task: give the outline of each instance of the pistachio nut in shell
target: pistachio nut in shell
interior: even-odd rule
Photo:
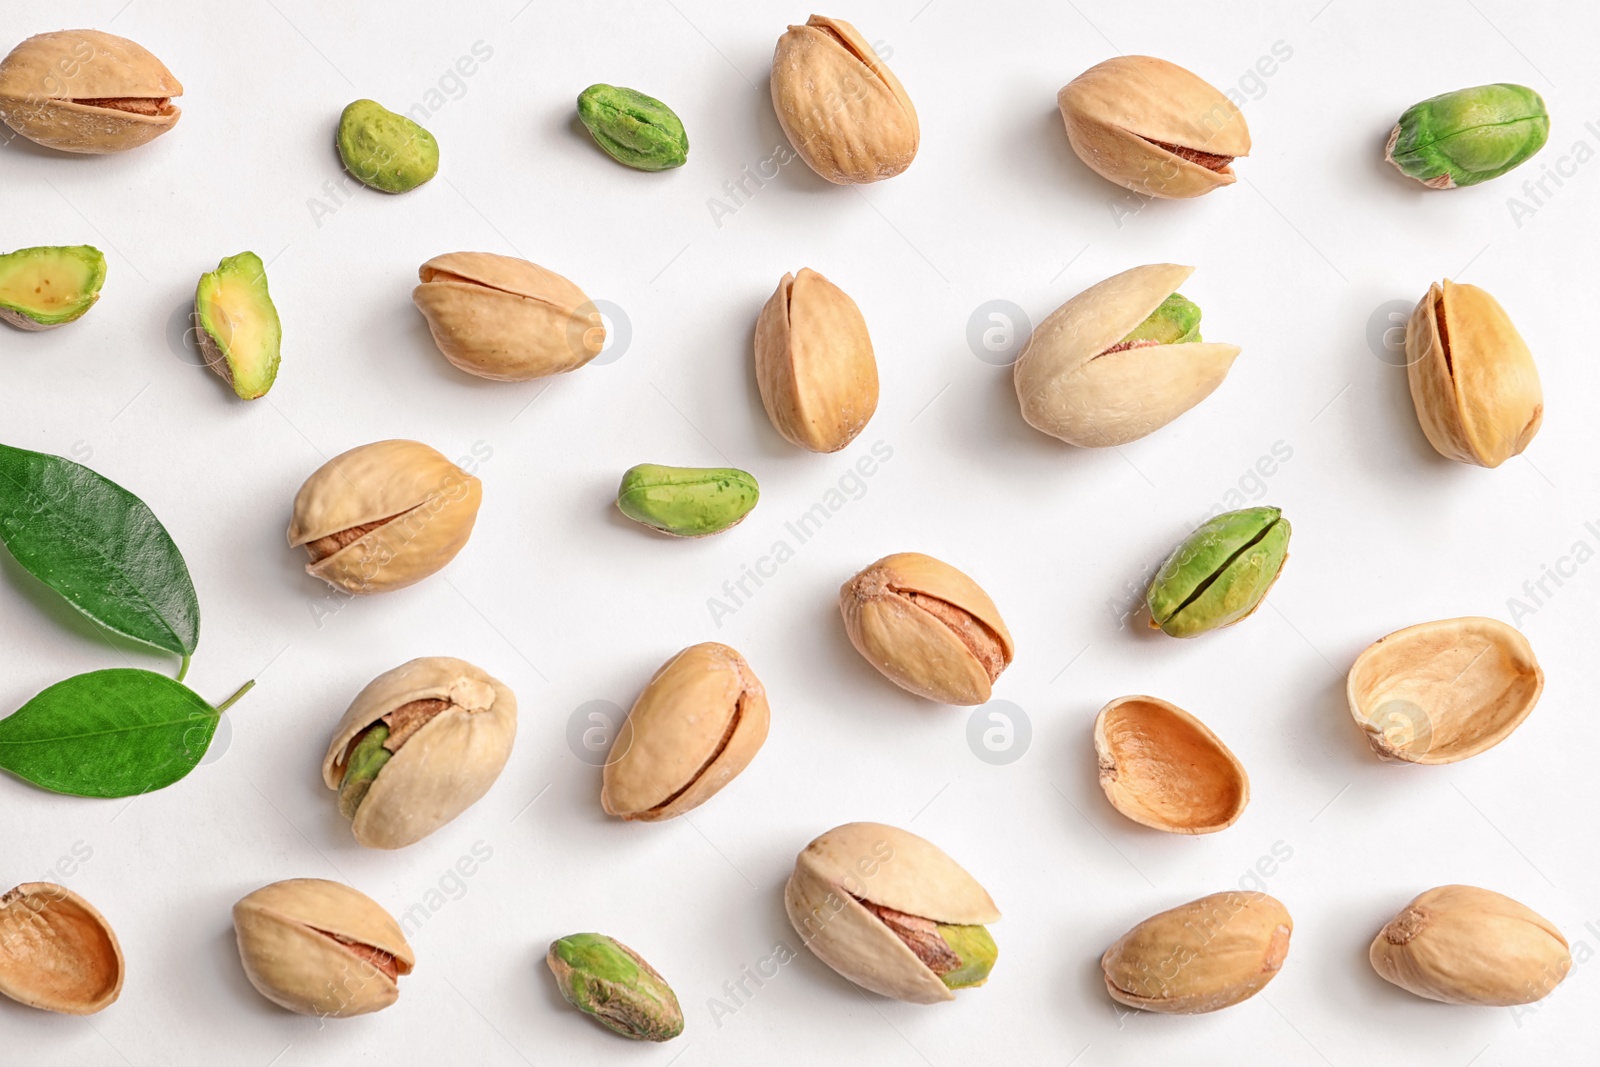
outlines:
[[[916,109],[899,81],[853,24],[813,14],[804,26],[791,25],[777,42],[770,80],[771,97],[781,128],[798,154],[819,176],[835,184],[864,184],[896,176],[911,165],[921,138]]]
[[[137,148],[173,128],[181,113],[171,99],[183,95],[182,85],[154,55],[133,41],[98,30],[60,30],[27,38],[0,61],[0,120],[31,141],[59,151],[83,154],[108,154]]]
[[[1150,625],[1173,637],[1185,638],[1237,623],[1255,611],[1276,581],[1287,558],[1291,527],[1277,507],[1261,506],[1220,514],[1202,524],[1172,552],[1159,568],[1147,591],[1146,602],[1151,618]]]
[[[350,594],[365,595],[407,587],[441,570],[461,551],[471,534],[481,500],[481,482],[426,445],[409,440],[391,440],[361,446],[339,455],[312,474],[297,493],[288,533],[289,546],[305,548],[311,558],[307,572]]]
[[[1382,978],[1419,996],[1444,1003],[1493,1006],[1525,1005],[1544,998],[1566,977],[1573,963],[1567,941],[1554,924],[1515,900],[1493,891],[1462,885],[1436,887],[1418,896],[1379,932],[1368,953],[1373,967]]]
[[[813,452],[828,453],[843,449],[861,432],[876,410],[879,396],[879,381],[873,346],[863,317],[854,300],[820,274],[805,267],[797,274],[786,274],[758,316],[755,338],[756,377],[763,404],[775,429],[789,442]]]
[[[465,372],[498,381],[524,381],[572,371],[588,363],[603,349],[606,335],[600,312],[579,287],[560,275],[525,260],[488,253],[458,252],[433,257],[419,268],[420,283],[413,291],[413,301],[426,318],[435,343],[447,360]]]
[[[1542,692],[1544,675],[1525,636],[1517,629],[1497,620],[1483,617],[1464,617],[1413,625],[1378,640],[1359,656],[1348,673],[1346,689],[1350,713],[1380,759],[1421,764],[1448,764],[1479,754],[1504,740],[1530,715]]]
[[[1015,657],[1013,640],[992,599],[977,583],[956,568],[924,554],[911,552],[886,556],[855,575],[840,588],[840,607],[847,633],[856,650],[896,685],[927,699],[961,705],[984,704],[991,698],[992,684]]]
[[[985,927],[1001,918],[992,900],[977,880],[935,845],[918,836],[890,826],[863,822],[842,825],[813,840],[799,855],[784,892],[788,918],[805,944],[827,965],[854,984],[885,996],[917,1004],[954,1000],[954,990],[984,984],[998,953]]]
[[[391,111],[371,99],[359,99],[348,105],[341,114],[336,133],[336,143],[342,162],[349,173],[368,187],[387,193],[402,193],[414,189],[432,179],[437,174],[440,153],[437,141],[430,132],[408,117]]]
[[[1105,179],[1144,195],[1165,198],[1192,198],[1236,182],[1232,160],[1249,154],[1252,140],[1242,112],[1226,95],[1191,72],[1171,62],[1147,56],[1119,56],[1093,66],[1058,91],[1057,100],[1070,143],[1082,161]]]
[[[619,162],[639,170],[658,171],[680,167],[686,162],[689,144],[682,122],[672,109],[659,100],[633,89],[600,83],[588,87],[578,96],[577,107],[580,120],[603,151]]]
[[[399,996],[398,978],[411,973],[416,959],[397,921],[375,901],[347,885],[322,879],[304,878],[276,882],[253,892],[234,904],[233,918],[241,960],[247,977],[262,995],[293,1013],[341,1018],[376,1012],[393,1004]]]
[[[1421,427],[1433,447],[1445,458],[1491,468],[1522,452],[1540,429],[1543,411],[1542,390],[1531,352],[1499,303],[1488,293],[1475,286],[1447,281],[1432,285],[1414,311],[1406,327],[1405,348],[1411,394]]]
[[[603,771],[601,802],[606,813],[626,820],[657,821],[675,817],[703,804],[743,771],[763,745],[769,731],[770,709],[764,688],[743,657],[727,645],[707,641],[681,650],[658,669],[639,696],[617,735]]]
[[[1195,268],[1173,264],[1153,264],[1130,269],[1101,282],[1063,304],[1035,329],[1013,368],[1014,383],[1024,419],[1038,430],[1074,445],[1092,447],[1120,445],[1141,438],[1170,423],[1209,396],[1223,381],[1241,349],[1237,346],[1200,340],[1198,307],[1175,292]]]
[[[1502,175],[1529,159],[1547,143],[1550,121],[1542,97],[1530,88],[1507,82],[1457,90],[1430,98],[1408,108],[1391,131],[1384,155],[1400,172],[1432,189],[1448,189],[1476,184]]]
[[[1113,806],[1127,818],[1154,829],[1189,835],[1213,833],[1231,826],[1241,816],[1249,800],[1249,779],[1241,762],[1207,726],[1190,713],[1164,700],[1147,696],[1123,696],[1110,702],[1098,713],[1093,732],[1100,785]]]
[[[361,690],[336,728],[321,767],[325,785],[338,792],[340,805],[358,842],[370,848],[397,849],[421,840],[465,811],[489,791],[510,757],[517,727],[517,701],[509,688],[474,665],[448,656],[414,659],[379,676]]]
[[[673,990],[659,973],[635,951],[615,939],[596,933],[578,933],[553,941],[545,958],[564,1000],[606,1028],[627,1038],[660,1042],[676,1038],[684,1028],[683,1013]]]
[[[0,896],[0,994],[33,1008],[65,1014],[86,1015],[101,1011],[117,1000],[124,982],[124,960],[117,937],[101,913],[75,892],[53,883],[24,883]]]
[[[759,485],[752,474],[733,468],[701,468],[673,467],[656,464],[639,464],[625,471],[617,492],[617,507],[628,518],[666,534],[679,537],[699,537],[721,532],[743,521],[759,500]]]
[[[1288,953],[1293,923],[1285,906],[1274,898],[1260,892],[1226,891],[1201,898],[1145,919],[1111,945],[1102,956],[1101,964],[1108,993],[1117,1003],[1166,1014],[1200,1014],[1223,1009],[1254,996],[1278,974]]]
[[[25,331],[36,332],[53,329],[81,318],[97,301],[106,276],[106,265],[103,253],[91,246],[47,246],[20,249],[0,256],[0,320]]]

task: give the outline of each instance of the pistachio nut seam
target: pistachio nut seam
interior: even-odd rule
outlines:
[[[1278,578],[1286,561],[1291,527],[1276,507],[1253,507],[1219,515],[1202,524],[1172,552],[1151,581],[1145,597],[1151,626],[1175,637],[1190,637],[1242,621],[1256,610]]]

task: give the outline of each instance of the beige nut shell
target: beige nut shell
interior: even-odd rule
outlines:
[[[125,965],[118,939],[106,919],[81,896],[62,886],[50,883],[25,883],[0,896],[0,994],[33,1008],[65,1014],[86,1015],[101,1011],[117,1000],[123,985]]]
[[[824,276],[806,267],[797,274],[786,274],[758,317],[754,345],[757,380],[762,402],[775,429],[789,442],[815,453],[838,452],[854,440],[874,414],[879,398],[879,380],[873,347],[864,318],[853,300]]]
[[[974,877],[933,844],[911,833],[883,824],[860,822],[836,827],[812,841],[799,855],[785,890],[785,906],[789,919],[804,943],[825,963],[848,980],[871,991],[900,1000],[923,1004],[954,1000],[955,995],[882,920],[859,903],[858,899],[944,924],[987,925],[1002,917],[991,898]]]
[[[137,148],[173,128],[182,113],[175,105],[150,115],[75,102],[81,100],[129,98],[155,100],[180,96],[184,88],[158,58],[133,41],[96,30],[64,30],[37,35],[22,42],[0,62],[0,119],[21,135],[41,145],[61,151],[82,154],[108,154]]]
[[[1154,263],[1124,271],[1085,290],[1051,313],[1034,331],[1012,370],[1023,419],[1038,430],[1079,447],[1103,447],[1129,443],[1165,426],[1205,399],[1221,384],[1241,350],[1238,346],[1208,342],[1143,346],[1105,354],[1145,320],[1192,275],[1194,267]]]
[[[1541,428],[1543,410],[1542,389],[1532,355],[1501,305],[1488,293],[1475,286],[1447,281],[1433,285],[1417,306],[1407,326],[1405,342],[1409,383],[1418,419],[1430,443],[1442,455],[1455,461],[1493,468],[1522,452]],[[1442,336],[1439,322],[1441,311],[1445,322]]]
[[[420,284],[413,290],[413,301],[425,317],[437,347],[450,362],[463,371],[494,381],[523,381],[569,372],[590,362],[604,347],[605,331],[600,312],[580,288],[561,275],[522,259],[480,252],[456,252],[433,257],[419,268]]]
[[[484,796],[498,778],[510,756],[517,729],[517,702],[510,688],[472,664],[449,657],[417,658],[382,674],[362,689],[339,722],[325,754],[322,773],[326,786],[337,791],[342,783],[351,744],[363,730],[399,707],[418,700],[448,700],[453,706],[435,715],[406,740],[383,767],[362,800],[351,825],[356,841],[369,848],[398,849],[419,841],[452,820]]]
[[[1219,156],[1238,157],[1249,155],[1251,144],[1247,123],[1237,106],[1223,93],[1188,70],[1165,60],[1146,56],[1120,56],[1093,66],[1060,90],[1057,99],[1069,141],[1082,162],[1108,180],[1147,196],[1166,198],[1193,198],[1237,181],[1231,165],[1217,172],[1163,148],[1159,142]]]
[[[798,154],[818,175],[835,184],[871,183],[898,175],[912,163],[921,140],[917,113],[902,85],[859,32],[847,21],[812,15],[804,26],[790,25],[776,45],[770,81],[772,102],[781,127]]]
[[[1100,785],[1113,806],[1126,817],[1145,826],[1172,833],[1192,835],[1215,833],[1230,826],[1240,818],[1249,800],[1249,778],[1242,764],[1221,739],[1196,717],[1170,702],[1149,696],[1136,695],[1117,698],[1104,706],[1096,718],[1093,735]]]
[[[277,882],[252,892],[234,905],[233,917],[242,964],[251,983],[264,996],[288,1010],[302,1014],[342,1018],[375,1012],[395,1003],[399,984],[337,938],[378,949],[395,957],[398,975],[411,974],[416,959],[398,924],[378,903],[351,887],[324,879],[302,878]]]
[[[1271,896],[1256,892],[1229,891],[1213,894],[1157,914],[1136,925],[1108,948],[1101,961],[1107,991],[1114,1000],[1132,1007],[1168,1014],[1198,1014],[1219,1010],[1254,996],[1278,974],[1288,953],[1293,921],[1284,905]]]
[[[1503,741],[1528,717],[1541,695],[1545,677],[1526,638],[1514,627],[1486,617],[1463,617],[1413,625],[1385,636],[1364,650],[1346,675],[1349,712],[1381,759],[1432,765],[1457,762],[1485,751]]]
[[[481,501],[482,483],[427,445],[407,440],[390,440],[357,447],[334,458],[314,473],[297,493],[287,537],[292,548],[342,531],[395,516],[400,517],[369,532],[324,559],[306,564],[307,572],[351,594],[362,595],[400,589],[422,580],[446,566],[468,542]]]

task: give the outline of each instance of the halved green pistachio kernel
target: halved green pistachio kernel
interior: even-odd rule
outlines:
[[[632,89],[597,83],[584,90],[577,99],[579,118],[602,149],[619,162],[639,170],[658,171],[677,167],[685,164],[689,147],[687,136],[680,118],[661,101]]]
[[[739,469],[674,467],[641,463],[625,472],[618,490],[617,506],[627,517],[662,532],[681,537],[703,536],[723,531],[741,522],[755,506],[759,498],[759,488],[755,477]]]
[[[1526,161],[1546,144],[1550,122],[1542,97],[1530,87],[1501,83],[1458,90],[1427,99],[1406,110],[1390,135],[1385,155],[1402,173],[1432,188],[1447,189],[1470,185],[1498,177]]]
[[[985,926],[940,924],[930,919],[905,913],[858,898],[859,902],[882,922],[951,990],[981,986],[987,979],[997,958],[998,948]]]
[[[1240,621],[1255,611],[1276,579],[1286,559],[1291,528],[1277,507],[1256,507],[1222,514],[1207,521],[1181,543],[1162,565],[1146,593],[1152,626],[1174,637],[1190,637]]]
[[[1193,343],[1201,341],[1200,330],[1201,312],[1198,306],[1180,294],[1175,292],[1166,298],[1161,305],[1119,343],[1114,349],[1154,345]]]
[[[685,1022],[677,998],[664,979],[635,952],[615,939],[595,933],[579,933],[553,941],[546,958],[564,1000],[612,1031],[637,1040],[667,1041],[681,1034]]]
[[[60,326],[82,317],[97,301],[107,273],[103,253],[91,246],[45,246],[20,249],[0,256],[0,319],[24,330],[40,331]]]
[[[436,176],[439,164],[439,145],[431,133],[408,117],[392,112],[371,99],[360,99],[349,104],[341,114],[336,141],[341,158],[348,171],[365,185],[389,193],[406,193]]]
[[[380,721],[366,729],[351,748],[338,797],[340,811],[348,819],[354,819],[356,812],[378,774],[394,755],[383,746],[390,734],[389,726]]]

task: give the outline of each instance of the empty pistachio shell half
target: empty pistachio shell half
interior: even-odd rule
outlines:
[[[84,154],[108,154],[137,148],[173,128],[182,113],[171,101],[184,93],[181,84],[155,56],[133,41],[96,30],[62,30],[27,38],[0,62],[0,119],[25,138],[55,150]]]
[[[1152,916],[1131,929],[1106,950],[1101,961],[1106,987],[1113,1000],[1132,1007],[1168,1014],[1199,1014],[1223,1009],[1254,996],[1278,974],[1287,955],[1294,922],[1284,906],[1273,897],[1257,892],[1229,891],[1213,894]]]
[[[976,582],[952,566],[914,551],[886,556],[857,574],[840,588],[840,607],[847,633],[854,647],[875,667],[898,686],[928,699],[959,705],[983,704],[991,698],[992,684],[1015,656],[1012,638],[993,601]]]
[[[1501,306],[1490,294],[1475,286],[1446,281],[1432,285],[1411,316],[1406,329],[1405,344],[1410,390],[1421,426],[1433,447],[1448,459],[1493,468],[1523,451],[1539,430],[1543,413],[1542,390],[1532,354]]]
[[[384,592],[409,586],[441,570],[461,551],[470,536],[482,498],[481,482],[426,445],[413,441],[393,440],[364,445],[337,456],[318,470],[303,484],[296,497],[287,537],[291,547],[304,546],[310,556],[307,572],[352,595]]]
[[[873,992],[916,1004],[954,1000],[953,990],[983,984],[996,960],[997,949],[985,926],[1001,917],[989,895],[971,875],[930,842],[897,828],[875,823],[852,823],[834,829],[813,840],[799,855],[785,890],[785,906],[791,923],[806,945],[838,974]]]
[[[725,645],[709,642],[684,649],[660,667],[641,693],[617,735],[603,772],[601,800],[604,811],[627,820],[657,821],[678,816],[704,803],[742,772],[762,746],[768,734],[770,711],[764,688],[740,653]]]
[[[277,882],[252,892],[234,905],[233,917],[242,965],[251,983],[264,996],[288,1010],[302,1014],[341,1018],[365,1014],[386,1008],[398,999],[398,977],[411,973],[416,959],[397,922],[375,901],[349,886],[327,880],[304,878]]]
[[[1100,786],[1117,811],[1140,824],[1172,833],[1206,835],[1229,827],[1241,816],[1249,800],[1249,779],[1240,761],[1210,729],[1188,712],[1164,700],[1146,696],[1127,696],[1111,701],[1098,713],[1094,728],[1094,743],[1098,761]]]
[[[517,727],[517,702],[509,687],[468,662],[447,657],[417,658],[377,677],[360,691],[336,728],[321,768],[325,785],[338,792],[341,811],[350,820],[357,842],[370,848],[394,849],[413,844],[452,820],[485,795],[501,773],[511,753]]]
[[[1432,97],[1407,109],[1391,132],[1384,157],[1406,175],[1433,189],[1450,189],[1486,181],[1510,171],[1537,153],[1548,140],[1549,118],[1543,99],[1532,89],[1515,84],[1502,83],[1462,89]]]
[[[1100,447],[1124,444],[1160,429],[1205,399],[1222,383],[1240,350],[1236,345],[1202,342],[1199,333],[1200,308],[1175,292],[1195,268],[1171,264],[1152,264],[1125,271],[1091,287],[1054,311],[1033,333],[1013,368],[1014,383],[1025,421],[1043,432],[1077,446]]]
[[[1104,178],[1149,197],[1193,198],[1237,181],[1231,165],[1235,158],[1248,155],[1252,144],[1243,114],[1227,96],[1188,70],[1167,61],[1147,56],[1120,56],[1095,65],[1061,89],[1056,97],[1071,145],[1082,161]]]
[[[1447,884],[1419,895],[1378,933],[1368,953],[1373,967],[1382,978],[1419,996],[1444,1003],[1497,1006],[1523,1005],[1542,999],[1565,978],[1573,965],[1568,942],[1553,923],[1511,898],[1487,889]]]
[[[25,883],[0,896],[0,994],[30,1007],[66,1014],[85,1015],[99,1012],[117,1000],[124,981],[124,960],[116,935],[104,917],[82,897],[62,886],[49,883]]]
[[[640,464],[625,472],[617,492],[617,507],[628,518],[662,532],[679,537],[700,537],[724,531],[741,522],[755,506],[759,498],[759,487],[753,474],[733,468],[695,468]]]
[[[1173,637],[1188,637],[1233,624],[1254,613],[1276,580],[1287,557],[1291,528],[1277,507],[1257,507],[1221,514],[1209,520],[1183,541],[1163,563],[1149,587],[1146,598],[1152,626]]]
[[[862,315],[854,300],[820,274],[805,267],[797,275],[786,274],[758,317],[755,338],[756,377],[763,404],[775,429],[790,443],[821,454],[840,450],[854,440],[874,414],[879,398],[879,381],[873,347]]]
[[[677,1037],[684,1029],[683,1013],[675,994],[660,973],[629,947],[606,935],[580,932],[552,942],[546,960],[562,996],[573,1006],[613,1032],[632,1039],[662,1042]]]
[[[461,252],[437,256],[422,265],[412,299],[427,320],[436,345],[448,361],[463,371],[496,381],[523,381],[568,372],[583,366],[603,350],[606,333],[600,312],[579,287],[560,275],[525,260],[487,253]]]
[[[1426,764],[1453,763],[1481,753],[1501,742],[1528,717],[1542,693],[1544,675],[1526,638],[1516,628],[1488,617],[1464,617],[1414,625],[1391,634],[1368,646],[1348,672],[1346,689],[1350,712],[1376,754],[1384,760]]]

